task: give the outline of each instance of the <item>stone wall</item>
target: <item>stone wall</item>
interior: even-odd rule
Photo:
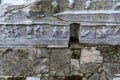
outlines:
[[[5,76],[8,78],[12,78],[16,80],[19,80],[19,77],[21,77],[21,80],[25,80],[25,77],[31,77],[32,80],[32,77],[41,78],[41,80],[113,80],[111,79],[115,76],[113,75],[120,73],[120,65],[119,61],[120,58],[119,47],[83,47],[85,48],[75,49],[68,49],[70,48],[62,49],[52,49],[42,48],[38,48],[16,49],[18,48],[10,49],[0,49],[0,70],[1,80],[10,80],[8,79],[1,79]],[[9,76],[13,76],[14,77],[9,77]],[[14,78],[17,77],[16,79]]]
[[[116,45],[120,45],[120,14],[120,0],[16,0],[2,0],[0,7],[0,76],[1,74],[0,80],[112,80],[115,75],[120,73],[120,48]],[[99,46],[103,44],[105,46]],[[112,47],[108,45],[113,45]]]

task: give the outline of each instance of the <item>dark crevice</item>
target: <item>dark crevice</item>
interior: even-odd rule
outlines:
[[[78,75],[75,75],[71,76],[66,76],[64,80],[82,80],[82,77]]]
[[[78,36],[79,32],[80,24],[76,23],[72,23],[71,25],[70,23],[70,44],[78,44],[79,42],[79,34]]]

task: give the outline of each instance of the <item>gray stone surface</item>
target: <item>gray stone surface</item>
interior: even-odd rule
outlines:
[[[87,63],[89,64],[84,64],[80,65],[80,71],[83,73],[89,73],[87,72],[93,73],[97,72],[97,70],[100,66],[100,64],[96,63]]]
[[[113,80],[120,80],[120,78],[113,78]]]
[[[70,33],[70,29],[69,26],[61,25],[62,26],[58,25],[60,26],[54,25],[38,25],[40,24],[36,25],[12,25],[8,24],[10,25],[3,25],[5,24],[1,25],[0,32],[1,40],[0,38],[1,42],[1,47],[49,47],[49,45],[58,45],[60,47],[59,45],[66,45],[63,47],[68,47]],[[51,47],[55,47],[57,46],[53,46]]]
[[[103,71],[100,77],[100,80],[107,80],[106,75],[105,71],[104,73]]]
[[[113,74],[119,73],[120,69],[119,71],[119,64],[113,63],[106,63],[103,65],[103,69],[108,75],[113,76],[115,75]]]
[[[57,76],[65,76],[66,74],[66,76],[71,74],[69,74],[70,72],[70,50],[68,49],[55,49],[51,51],[50,60],[49,64],[50,62],[50,75]]]
[[[85,48],[89,44],[120,45],[119,37],[120,31],[120,1],[118,0],[2,0],[0,6],[0,47],[7,48],[5,49],[0,49],[0,75],[7,76],[27,76],[30,78],[27,80],[37,80],[36,76],[39,77],[39,80],[72,80],[72,79],[76,80],[82,78],[85,80],[111,80],[114,76],[114,74],[120,73],[119,69],[120,67],[119,46],[117,50],[113,48],[112,50],[108,49],[104,51],[103,49],[97,50],[95,47]],[[15,80],[21,77],[9,77],[5,80],[11,80],[11,79]],[[76,51],[76,47],[72,48],[70,47],[72,43],[79,46]],[[87,45],[78,45],[78,40],[80,44],[82,43],[87,43]],[[0,76],[0,79],[1,80],[4,78]],[[12,49],[7,49],[8,47]]]
[[[79,61],[80,60],[75,59],[71,59],[71,75],[79,75],[80,66]]]
[[[37,58],[49,58],[50,54],[49,53],[51,49],[43,48],[37,48],[36,50]]]
[[[93,76],[92,76],[87,80],[99,80],[99,74],[98,73],[94,73]]]
[[[100,51],[96,50],[96,48],[95,47],[87,48],[89,47],[82,49],[81,52],[80,64],[94,63],[102,63],[103,62],[103,58],[100,53]]]
[[[32,77],[27,77],[26,80],[40,80],[40,78]]]
[[[25,75],[28,76],[34,76],[32,75],[36,76],[40,74],[47,74],[49,70],[49,63],[48,65],[49,61],[48,58],[41,58],[37,57],[37,55],[35,51],[37,50],[33,48],[34,49],[30,48],[32,49],[8,49],[4,50],[6,49],[1,49],[0,64],[1,65],[0,68],[0,75],[7,76],[21,76]]]
[[[97,44],[104,44],[115,45],[119,45],[120,44],[119,41],[119,32],[120,34],[119,29],[120,28],[119,25],[112,25],[114,26],[108,25],[100,25],[102,26],[98,25],[100,26],[90,26],[92,27],[88,26],[90,27],[86,26],[81,26],[80,28],[79,35],[79,39],[80,43],[84,43]]]

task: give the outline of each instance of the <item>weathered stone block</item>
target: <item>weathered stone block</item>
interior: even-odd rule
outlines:
[[[49,55],[49,53],[50,49],[44,48],[37,48],[36,51],[37,49],[36,54],[37,52],[37,58],[49,58],[50,53]]]
[[[114,80],[120,80],[120,78],[118,77],[114,78],[112,79]]]
[[[93,76],[92,76],[87,80],[99,80],[99,74],[98,73],[94,73]]]
[[[79,60],[75,59],[71,59],[71,74],[74,75],[79,75],[79,73],[80,67]]]
[[[1,52],[0,59],[0,75],[7,76],[34,76],[32,75],[37,76],[41,74],[46,74],[47,74],[49,70],[49,60],[48,58],[44,58],[38,57],[36,53],[36,49],[32,48],[34,49],[31,48],[29,49],[8,49],[4,50],[6,49],[1,49],[0,52]],[[40,76],[42,77],[44,75]]]
[[[32,77],[27,77],[26,80],[40,80],[40,78]]]
[[[34,68],[35,74],[39,75],[40,74],[48,74],[49,72],[49,59],[47,58],[39,58],[41,59],[36,59],[34,66]]]
[[[113,63],[104,63],[103,65],[103,69],[107,74],[109,76],[113,77],[115,73],[116,74],[119,73],[120,69],[119,71],[119,64]]]
[[[4,50],[6,49],[2,49],[0,50],[2,55],[0,57],[1,57],[0,60],[0,66],[1,64],[0,69],[0,74],[6,76],[14,76],[12,75],[19,76],[26,75],[32,71],[29,70],[31,70],[30,66],[32,66],[33,62],[33,58],[34,60],[33,56],[35,52],[35,49],[30,49],[32,50],[28,49],[8,49]]]
[[[100,80],[107,80],[106,75],[105,71],[104,73],[103,71],[100,77]]]
[[[53,49],[50,54],[50,75],[57,76],[62,76],[71,75],[69,74],[70,72],[70,50],[68,49]]]
[[[89,64],[84,64],[80,65],[80,71],[83,73],[93,73],[97,72],[97,70],[100,66],[100,64],[96,63],[87,63]]]
[[[97,48],[93,47],[91,48],[86,48],[82,49],[81,53],[80,64],[93,63],[102,63],[103,62],[103,58],[100,53],[101,52],[95,49]]]

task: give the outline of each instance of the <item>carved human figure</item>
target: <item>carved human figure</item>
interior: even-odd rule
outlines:
[[[19,27],[13,28],[13,32],[12,30],[13,34],[13,37],[18,37],[20,33],[19,32]]]
[[[40,27],[41,26],[38,26],[34,28],[34,34],[38,39],[40,36],[39,31]]]
[[[90,31],[83,29],[81,31],[81,37],[86,37],[90,32]]]
[[[56,37],[58,33],[57,27],[55,27],[53,28],[52,37]]]
[[[40,36],[43,35],[44,31],[44,28],[42,27],[40,27],[39,32],[40,32]]]
[[[4,31],[5,27],[6,29],[6,24],[4,24],[3,26],[2,24],[1,31]]]
[[[107,35],[107,31],[109,30],[105,27],[102,27],[101,34],[102,32],[102,37],[106,37]]]
[[[98,0],[93,0],[93,6],[96,11],[96,9]],[[103,9],[105,6],[104,4]]]
[[[113,33],[114,35],[117,34],[120,29],[120,27],[116,27],[115,29],[114,27],[114,32]]]
[[[61,31],[62,33],[62,37],[65,38],[66,38],[68,34],[68,31],[65,26]]]
[[[10,36],[10,28],[9,28],[5,25],[4,24],[1,28],[1,30],[3,33],[3,38],[6,38]]]
[[[32,31],[33,29],[29,26],[26,27],[27,38],[32,38],[31,34],[32,35],[33,34]]]
[[[102,36],[101,30],[97,29],[99,30],[96,30],[96,38],[101,38]]]
[[[103,29],[100,29],[96,30],[96,38],[105,38],[107,36],[108,32],[108,28],[104,27],[101,28]]]
[[[38,38],[42,35],[43,35],[44,30],[43,27],[38,26],[34,28],[34,33],[37,38]]]
[[[4,38],[10,37],[11,33],[11,29],[9,28],[5,28],[4,31]]]
[[[68,0],[69,4],[68,3],[68,7],[72,9],[74,7],[75,3],[75,1],[73,0]]]
[[[92,2],[91,0],[87,0],[85,3],[85,9],[90,9]]]
[[[52,2],[52,12],[55,13],[59,12],[59,3],[55,0]]]

